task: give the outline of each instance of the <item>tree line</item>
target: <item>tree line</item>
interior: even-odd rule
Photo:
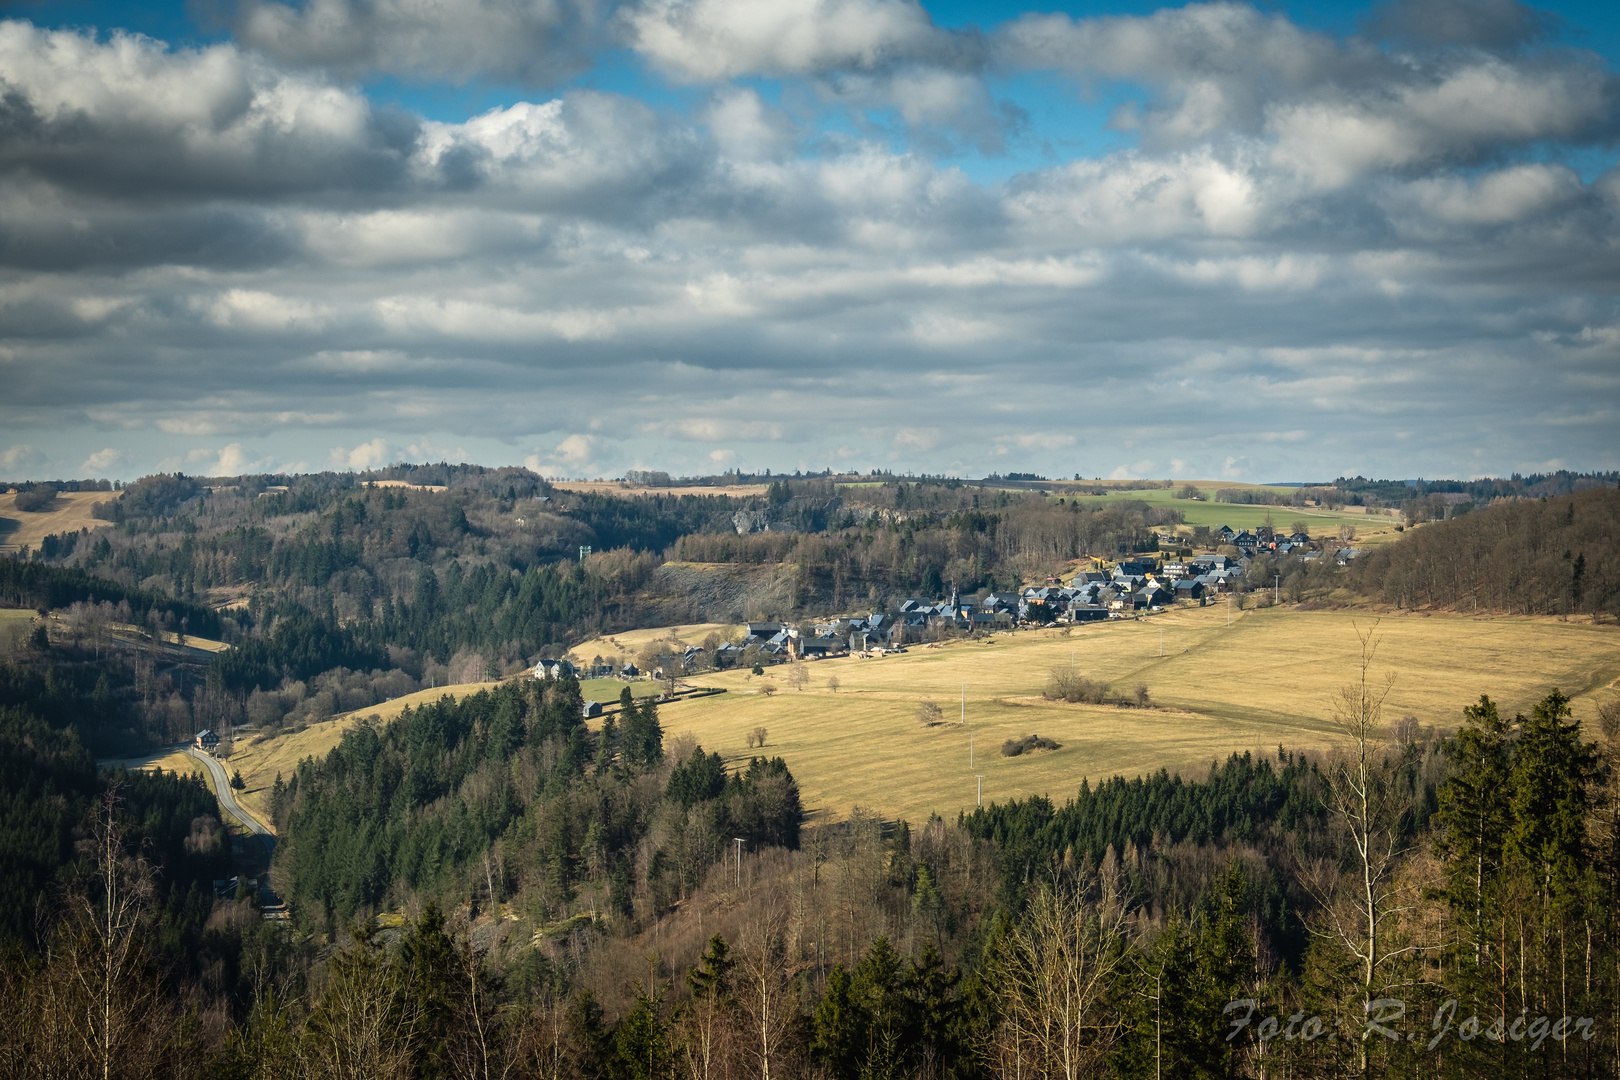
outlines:
[[[1461,610],[1536,615],[1598,614],[1612,619],[1620,615],[1620,490],[1602,486],[1559,497],[1507,500],[1472,514],[1410,530],[1400,542],[1372,548],[1350,566],[1349,583],[1363,593],[1402,607],[1429,606]]]

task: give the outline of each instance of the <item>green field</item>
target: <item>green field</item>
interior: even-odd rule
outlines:
[[[1069,489],[1110,486],[1108,481],[1053,481],[1044,485],[1052,497],[1074,497],[1084,505],[1124,501],[1139,501],[1155,506],[1173,507],[1183,512],[1186,526],[1204,525],[1214,528],[1224,524],[1238,530],[1251,529],[1263,525],[1269,513],[1277,527],[1288,528],[1296,520],[1308,521],[1312,537],[1337,537],[1341,524],[1354,526],[1358,544],[1384,542],[1395,538],[1394,526],[1402,520],[1386,511],[1364,512],[1360,506],[1337,511],[1276,506],[1219,503],[1212,500],[1219,488],[1266,489],[1291,497],[1294,489],[1232,482],[1231,481],[1176,481],[1171,489],[1117,489],[1100,496],[1087,494],[1069,495]],[[1200,501],[1175,498],[1176,493],[1188,482],[1200,489],[1204,497]],[[879,486],[881,482],[844,482],[839,487]],[[1031,486],[1019,485],[1007,490],[1032,491]]]
[[[638,699],[660,695],[662,688],[662,684],[648,680],[639,680],[628,682],[615,679],[604,678],[582,680],[580,684],[582,693],[586,700],[599,702],[605,704],[618,702],[624,688],[628,686],[631,690],[634,697]]]
[[[1277,528],[1288,529],[1296,519],[1308,521],[1312,537],[1336,537],[1341,525],[1352,525],[1356,530],[1356,542],[1378,542],[1395,538],[1394,526],[1402,520],[1382,512],[1364,513],[1361,508],[1333,511],[1323,509],[1219,503],[1213,501],[1215,486],[1199,483],[1205,500],[1187,500],[1174,497],[1181,484],[1173,489],[1111,492],[1103,496],[1078,496],[1082,505],[1104,502],[1139,501],[1155,506],[1173,507],[1183,512],[1185,525],[1204,525],[1214,528],[1224,524],[1238,530],[1254,528],[1264,524],[1269,513]]]

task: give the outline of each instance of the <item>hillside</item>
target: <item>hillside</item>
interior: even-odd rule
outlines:
[[[86,529],[94,531],[109,526],[109,522],[94,518],[91,511],[95,502],[108,500],[113,497],[106,492],[80,491],[76,492],[59,492],[48,508],[40,511],[24,511],[16,508],[17,493],[0,494],[0,554],[12,554],[25,547],[37,551],[46,535],[76,533]]]
[[[1620,491],[1609,485],[1558,498],[1501,500],[1485,509],[1413,529],[1402,543],[1377,550],[1353,566],[1349,582],[1363,593],[1400,606],[1539,615],[1581,613],[1620,618]]]
[[[1378,672],[1395,675],[1385,717],[1392,722],[1410,716],[1429,729],[1455,729],[1461,705],[1487,692],[1507,709],[1525,709],[1555,686],[1573,698],[1576,716],[1588,720],[1620,682],[1620,627],[1576,620],[1431,616],[1362,610],[1316,611],[1287,606],[1233,613],[1219,606],[1178,609],[1149,619],[1098,624],[1074,630],[1021,631],[876,659],[843,658],[806,664],[807,687],[796,691],[786,667],[770,667],[763,678],[735,670],[691,677],[691,684],[726,688],[724,695],[665,704],[662,722],[672,736],[688,733],[729,760],[747,759],[752,730],[765,727],[768,750],[790,760],[813,821],[843,820],[854,806],[916,821],[973,807],[977,793],[975,774],[983,774],[986,801],[1037,795],[1063,798],[1087,779],[1149,774],[1162,768],[1197,777],[1233,751],[1327,750],[1336,738],[1331,716],[1336,693],[1355,675],[1358,626],[1379,635]],[[288,774],[298,759],[327,750],[363,716],[393,717],[403,705],[474,692],[473,686],[424,691],[262,744],[243,742],[238,759],[252,800],[264,799],[277,770]],[[1051,702],[1041,696],[1052,670],[1072,663],[1082,673],[1129,694],[1139,682],[1147,684],[1154,707],[1143,709]],[[1033,733],[1055,738],[1062,749],[1028,757],[1003,758],[1001,742]],[[707,626],[640,630],[615,637],[624,646],[671,637],[700,641]],[[946,724],[926,729],[916,719],[921,701],[939,704]],[[621,683],[605,680],[586,685],[597,700],[615,700]],[[965,688],[968,728],[957,726]]]

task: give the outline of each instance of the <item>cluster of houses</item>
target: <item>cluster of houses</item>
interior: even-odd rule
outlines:
[[[1079,572],[1068,586],[1027,587],[1020,595],[1020,618],[1026,621],[1074,623],[1124,617],[1137,611],[1160,609],[1178,600],[1202,602],[1210,595],[1230,590],[1232,580],[1244,572],[1244,560],[1222,555],[1202,555],[1188,563],[1170,562],[1162,564],[1151,558],[1121,560],[1110,572]]]
[[[1185,561],[1163,561],[1151,556],[1125,557],[1107,571],[1081,571],[1068,583],[1026,587],[1018,593],[992,593],[980,599],[963,599],[955,588],[948,600],[906,599],[893,612],[868,614],[802,625],[773,621],[748,622],[742,641],[721,644],[712,660],[717,668],[732,668],[744,663],[778,663],[850,654],[870,655],[896,651],[938,632],[1009,629],[1021,622],[1072,623],[1131,617],[1137,612],[1162,609],[1177,601],[1202,603],[1231,589],[1259,555],[1312,560],[1323,557],[1304,533],[1283,534],[1266,527],[1240,532],[1223,525],[1212,533],[1220,545],[1237,548],[1237,555],[1203,554]],[[534,669],[535,678],[590,677],[636,678],[642,674],[633,663],[577,666],[565,660],[542,660]],[[679,659],[687,671],[697,667],[704,651],[691,645]],[[1359,555],[1356,549],[1344,547],[1335,554],[1340,566]]]

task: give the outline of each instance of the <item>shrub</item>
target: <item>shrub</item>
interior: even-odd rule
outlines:
[[[1144,683],[1138,683],[1134,691],[1134,702],[1137,707],[1147,707],[1150,703],[1150,694],[1148,686]]]
[[[1044,693],[1045,699],[1073,703],[1105,704],[1108,699],[1110,684],[1097,680],[1091,680],[1069,669],[1060,668],[1053,670]]]
[[[768,697],[769,697],[775,694],[777,689],[774,684],[767,683],[763,687],[763,693]]]
[[[932,701],[924,701],[919,704],[916,714],[918,722],[926,726],[932,726],[943,722],[943,713],[941,707]]]
[[[1019,756],[1027,752],[1046,750],[1056,750],[1060,748],[1060,744],[1048,738],[1042,737],[1036,734],[1031,734],[1018,739],[1009,739],[1002,744],[1001,751],[1002,755],[1008,757]]]
[[[40,485],[28,491],[18,493],[15,499],[15,506],[19,511],[32,512],[40,512],[49,508],[56,498],[57,494],[56,488],[50,485]]]

